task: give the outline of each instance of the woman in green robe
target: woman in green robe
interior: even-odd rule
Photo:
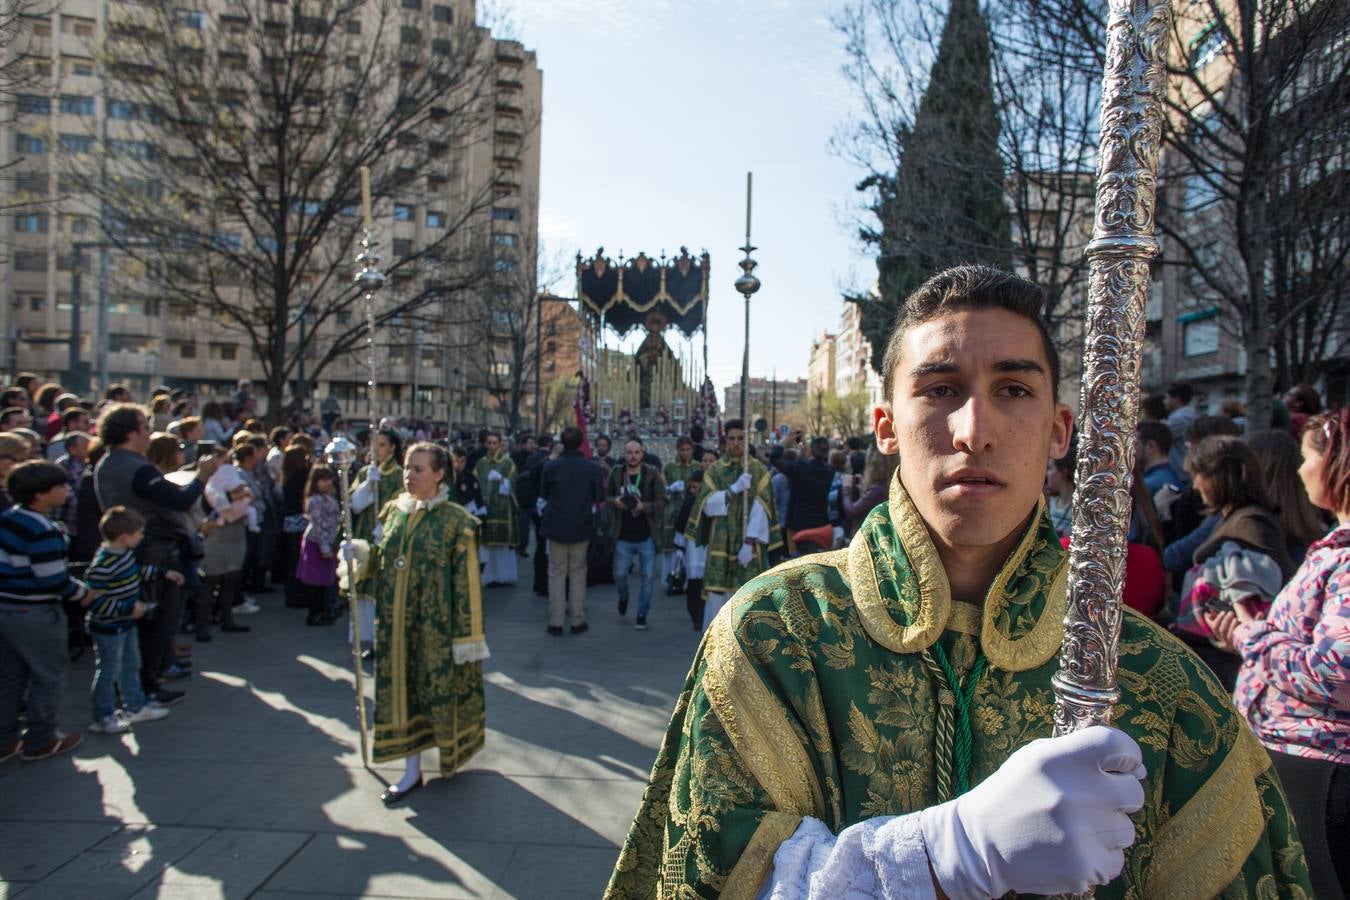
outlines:
[[[422,785],[420,752],[433,747],[439,751],[441,776],[449,777],[484,745],[485,719],[482,661],[489,655],[483,632],[481,589],[477,555],[477,520],[450,498],[445,482],[449,463],[445,449],[430,443],[418,443],[408,450],[402,475],[407,490],[385,506],[380,515],[380,538],[371,555],[369,570],[375,593],[376,618],[374,762],[406,759],[405,775],[381,795],[386,806],[393,805]]]
[[[400,461],[402,457],[402,439],[396,430],[386,428],[376,432],[374,438],[374,465],[363,466],[358,470],[350,501],[353,514],[352,526],[354,538],[375,545],[378,541],[375,532],[378,513],[402,491],[403,483]],[[357,581],[357,622],[363,644],[367,645],[362,657],[368,658],[370,652],[368,648],[373,639],[375,627],[374,585],[368,576]]]

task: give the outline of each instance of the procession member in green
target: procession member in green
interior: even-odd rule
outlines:
[[[477,462],[474,472],[483,499],[484,509],[477,514],[482,518],[480,560],[484,564],[483,579],[485,585],[513,584],[517,579],[516,546],[519,523],[517,504],[512,492],[516,471],[515,465],[504,449],[501,435],[490,431],[486,438],[486,454]]]
[[[400,462],[403,457],[401,436],[393,428],[381,428],[373,434],[374,462],[359,469],[355,480],[356,486],[351,492],[350,503],[353,514],[352,526],[354,539],[366,541],[373,545],[379,541],[376,532],[379,512],[402,491],[403,480]],[[363,644],[367,645],[362,656],[369,656],[369,646],[374,639],[375,623],[374,584],[369,579],[357,582],[357,622]],[[353,640],[353,625],[349,621],[349,641]]]
[[[664,465],[662,472],[667,492],[671,495],[663,513],[661,533],[657,546],[662,553],[660,578],[662,583],[666,582],[675,566],[680,550],[676,545],[675,538],[676,532],[675,521],[680,511],[686,480],[694,471],[702,471],[702,464],[693,458],[694,447],[691,438],[682,435],[676,442],[677,459]]]
[[[422,785],[420,752],[433,747],[439,751],[441,776],[449,777],[484,745],[485,719],[482,661],[490,654],[484,637],[477,543],[478,521],[461,506],[451,501],[444,483],[449,465],[446,450],[426,441],[409,447],[403,472],[406,491],[386,505],[380,514],[380,537],[367,564],[375,589],[377,613],[373,758],[376,763],[406,758],[405,775],[381,795],[385,805],[393,805]]]
[[[607,891],[608,899],[678,898],[990,897],[1079,893],[1096,884],[1098,898],[1308,897],[1310,893],[1302,849],[1268,757],[1203,664],[1165,631],[1126,608],[1119,657],[1120,698],[1112,728],[1098,726],[1053,739],[1053,691],[1067,598],[1068,566],[1040,496],[1046,460],[1067,452],[1073,415],[1056,399],[1059,360],[1041,319],[1043,295],[1033,284],[986,267],[963,266],[936,274],[902,304],[884,359],[885,402],[873,412],[878,448],[901,461],[887,502],[872,510],[847,549],[795,559],[744,586],[713,623],[698,652]]]
[[[706,600],[704,627],[708,625],[732,594],[751,579],[768,569],[768,553],[781,545],[782,539],[771,488],[771,474],[764,465],[752,457],[747,472],[742,468],[745,434],[741,420],[730,420],[724,425],[727,453],[705,469],[701,490],[693,505],[685,531],[686,539],[707,548],[704,579]],[[747,502],[752,503],[747,520],[745,507]]]

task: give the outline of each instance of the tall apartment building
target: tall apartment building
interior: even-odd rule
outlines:
[[[835,394],[837,370],[837,335],[824,330],[820,335],[812,341],[808,367],[808,389],[810,394],[830,395]]]
[[[134,0],[67,0],[40,8],[51,13],[24,19],[25,34],[8,52],[23,53],[39,80],[16,100],[15,118],[0,138],[0,165],[10,166],[14,193],[40,201],[0,220],[0,241],[13,250],[0,257],[0,364],[7,371],[28,370],[66,382],[71,366],[71,334],[78,314],[78,358],[92,370],[93,386],[123,381],[142,394],[157,383],[194,389],[204,396],[222,395],[242,377],[257,378],[262,371],[242,331],[204,309],[159,301],[122,288],[138,274],[117,252],[100,249],[99,223],[89,196],[74,196],[59,176],[72,155],[103,165],[102,154],[142,112],[119,98],[119,76],[107,74],[97,52],[138,5]],[[490,66],[491,109],[476,137],[401,193],[378,207],[374,230],[384,267],[443,236],[468,185],[490,185],[491,200],[463,230],[489,236],[497,266],[534,272],[538,211],[542,80],[535,54],[514,41],[497,39],[476,25],[483,65]],[[444,419],[462,414],[471,422],[492,423],[500,398],[469,374],[477,369],[463,355],[489,352],[441,324],[435,329],[395,320],[377,334],[378,414]],[[476,21],[475,0],[390,0],[389,41],[425,40],[435,53],[451,28]],[[200,32],[205,66],[225,66],[225,37],[249,25],[237,4],[220,0],[187,0],[173,13],[178,32]],[[335,360],[304,385],[310,406],[332,393],[354,415],[366,412],[367,359],[363,349]],[[304,335],[313,361],[361,316],[359,306]],[[372,33],[373,0],[347,24],[348,34]],[[516,305],[533,301],[532,279],[521,279]],[[76,276],[74,245],[87,242],[84,271]],[[418,287],[391,278],[383,294]],[[328,251],[350,260],[353,247],[333,247]],[[107,322],[106,334],[97,330],[100,303]],[[293,327],[287,335],[290,347],[301,338]],[[281,4],[277,16],[291,16],[291,5]],[[249,241],[236,232],[221,239]],[[106,165],[114,174],[118,163],[110,157]],[[434,124],[423,137],[435,141]],[[79,313],[73,298],[79,280]]]
[[[739,379],[724,390],[723,417],[747,419],[746,426],[753,429],[755,420],[763,417],[771,430],[784,420],[784,414],[805,402],[808,396],[808,380],[804,378],[792,379],[761,378],[752,376],[747,383],[746,413],[742,414],[740,399],[741,383]]]
[[[872,368],[872,345],[863,334],[861,322],[861,308],[855,303],[844,301],[837,340],[836,393],[841,396],[860,391],[866,394],[868,403],[873,406],[884,400],[880,375]]]

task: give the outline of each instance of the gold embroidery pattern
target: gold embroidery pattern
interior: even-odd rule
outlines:
[[[764,816],[737,863],[727,877],[721,896],[722,900],[754,900],[765,878],[772,870],[773,858],[778,848],[791,837],[801,822],[803,817],[780,812],[768,812]]]

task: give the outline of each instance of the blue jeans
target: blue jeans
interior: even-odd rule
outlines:
[[[634,557],[638,559],[641,582],[636,616],[645,617],[650,609],[655,573],[656,548],[653,538],[648,538],[641,542],[617,541],[614,552],[613,565],[613,575],[621,600],[627,600],[629,595],[628,584],[628,573]]]
[[[117,706],[115,689],[120,686],[122,703],[125,709],[132,713],[138,710],[147,702],[140,681],[141,659],[138,628],[132,627],[113,634],[92,633],[96,657],[96,667],[92,690],[93,719],[97,722],[112,714]]]

